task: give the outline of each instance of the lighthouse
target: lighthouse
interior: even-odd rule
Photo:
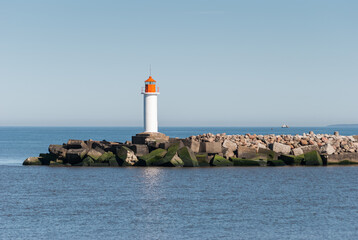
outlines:
[[[144,132],[153,133],[159,132],[158,131],[158,127],[157,106],[157,98],[160,93],[159,92],[156,86],[156,82],[150,75],[149,77],[145,82],[145,89],[142,93],[144,97]]]

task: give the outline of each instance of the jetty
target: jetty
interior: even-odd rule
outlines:
[[[50,145],[47,153],[42,153],[37,157],[28,157],[22,165],[36,165],[74,167],[132,167],[141,166],[151,167],[155,166],[162,167],[209,167],[234,166],[317,166],[358,164],[358,136],[340,136],[338,132],[331,134],[316,134],[312,132],[301,135],[260,135],[252,134],[238,135],[214,134],[210,133],[184,138],[171,138],[162,133],[150,133],[144,132],[132,137],[132,141],[120,142],[85,140],[69,140],[61,145]]]

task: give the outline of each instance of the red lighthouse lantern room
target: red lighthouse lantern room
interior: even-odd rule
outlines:
[[[145,82],[145,92],[148,93],[155,93],[156,91],[156,82],[150,75],[149,77]]]

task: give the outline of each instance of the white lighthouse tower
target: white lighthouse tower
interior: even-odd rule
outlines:
[[[156,87],[156,82],[150,75],[149,77],[145,82],[145,91],[141,91],[144,96],[144,132],[153,133],[159,132],[158,131],[158,127],[157,106],[157,98],[160,93]]]

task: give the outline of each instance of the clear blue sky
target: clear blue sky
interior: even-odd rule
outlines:
[[[159,125],[167,126],[274,126],[286,123],[292,126],[319,126],[338,123],[358,123],[358,0],[252,0],[248,1],[230,0],[131,1],[89,0],[22,0],[0,0],[0,125],[61,126],[142,126],[142,101],[140,90],[148,76],[148,67],[152,63],[152,75],[158,82],[161,93],[159,97]]]

